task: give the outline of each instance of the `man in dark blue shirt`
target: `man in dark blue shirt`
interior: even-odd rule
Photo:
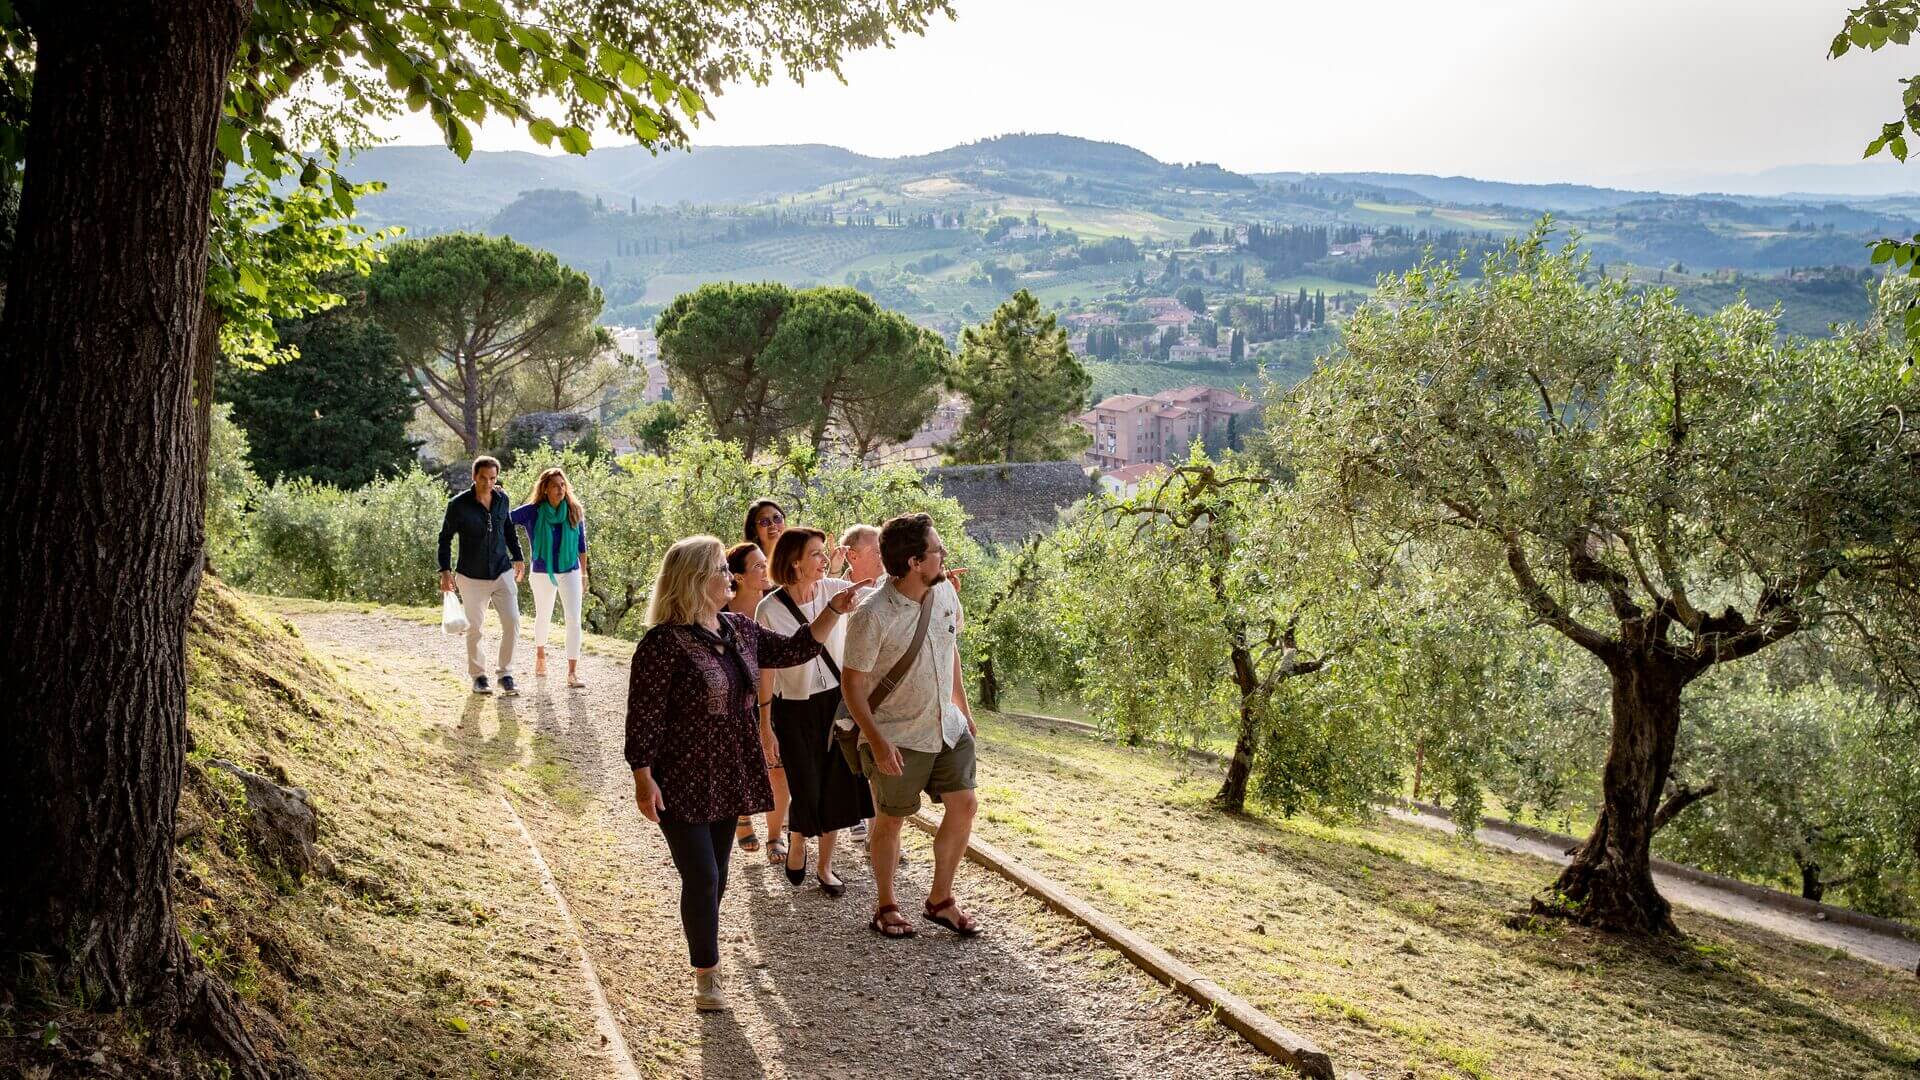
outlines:
[[[496,673],[504,696],[518,696],[512,668],[519,623],[516,582],[524,577],[525,565],[516,532],[509,517],[508,495],[496,485],[500,469],[497,459],[482,455],[473,461],[473,486],[449,500],[438,542],[438,558],[441,592],[458,591],[469,624],[466,634],[468,670],[476,694],[492,693],[481,657],[482,622],[489,605],[498,613],[502,630]],[[457,565],[451,557],[454,538],[459,537],[459,555]]]

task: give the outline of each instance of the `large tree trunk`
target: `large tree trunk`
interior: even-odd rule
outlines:
[[[1817,901],[1823,901],[1826,884],[1823,880],[1822,873],[1823,868],[1817,863],[1811,861],[1803,856],[1797,859],[1802,881],[1802,898]]]
[[[993,658],[990,651],[981,660],[981,674],[978,684],[978,704],[986,710],[995,712],[999,711],[999,686]]]
[[[1214,808],[1231,813],[1241,813],[1244,809],[1251,771],[1257,747],[1257,716],[1252,695],[1259,684],[1251,655],[1243,646],[1235,645],[1231,651],[1236,684],[1240,691],[1240,715],[1235,747],[1221,788],[1212,799]]]
[[[199,970],[179,937],[170,903],[174,817],[185,762],[184,635],[203,569],[204,409],[212,388],[193,369],[209,365],[213,320],[204,302],[216,131],[226,79],[251,5],[210,1],[22,3],[18,5],[37,38],[31,151],[0,333],[0,365],[11,385],[1,398],[0,542],[14,565],[14,585],[0,593],[0,655],[6,656],[11,721],[0,725],[0,807],[14,872],[0,876],[0,961],[13,973],[20,953],[50,957],[61,984],[99,1007],[146,1006],[189,1025],[233,1055],[242,1075],[264,1074],[225,994]]]
[[[462,428],[460,433],[469,459],[479,456],[481,439],[481,411],[479,378],[476,366],[470,358],[462,358],[463,371],[461,413]]]
[[[1556,882],[1553,893],[1535,902],[1539,909],[1568,915],[1583,924],[1609,930],[1661,934],[1676,933],[1668,902],[1657,892],[1650,869],[1650,848],[1659,802],[1667,783],[1677,738],[1680,697],[1688,676],[1669,663],[1639,654],[1617,660],[1612,673],[1612,734],[1603,776],[1603,806],[1600,821]]]

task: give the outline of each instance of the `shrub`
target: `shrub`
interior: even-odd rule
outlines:
[[[731,543],[738,538],[746,506],[758,497],[774,497],[786,507],[794,524],[813,524],[835,534],[859,520],[874,523],[913,509],[931,513],[958,566],[978,565],[979,551],[965,535],[965,515],[958,503],[922,486],[920,474],[903,465],[875,470],[847,464],[817,468],[811,453],[801,452],[777,462],[749,462],[737,444],[716,439],[705,427],[690,425],[674,433],[664,455],[633,455],[621,460],[541,447],[522,454],[500,481],[514,506],[527,499],[538,473],[553,465],[563,466],[588,511],[589,570],[586,626],[598,633],[636,637],[659,561],[669,545],[690,534],[711,533]],[[439,480],[417,469],[349,492],[304,480],[285,481],[260,491],[232,577],[237,583],[257,591],[334,600],[430,605],[436,590],[434,554],[448,492]]]

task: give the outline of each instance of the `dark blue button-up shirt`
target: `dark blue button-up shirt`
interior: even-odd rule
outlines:
[[[441,571],[453,570],[465,577],[486,580],[494,579],[511,570],[513,563],[523,561],[517,533],[510,519],[509,497],[503,489],[494,487],[490,506],[482,506],[474,489],[470,488],[451,499],[447,506],[438,542],[438,566]],[[459,557],[456,565],[452,558],[452,541],[457,535],[459,539]]]

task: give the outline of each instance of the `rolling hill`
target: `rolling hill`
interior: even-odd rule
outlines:
[[[1866,315],[1867,288],[1849,276],[1867,269],[1867,240],[1920,230],[1920,199],[1876,194],[1817,201],[1770,196],[1682,196],[1577,184],[1521,184],[1452,176],[1372,172],[1239,174],[1214,165],[1168,163],[1130,146],[1062,135],[1019,132],[904,158],[878,158],[827,145],[712,147],[656,154],[633,146],[599,149],[584,157],[478,152],[465,166],[439,147],[382,147],[360,154],[349,175],[386,181],[387,192],[361,203],[368,224],[401,225],[414,236],[464,228],[506,235],[551,251],[592,275],[608,296],[607,322],[644,323],[674,295],[705,282],[732,279],[852,285],[946,333],[987,315],[1011,291],[1025,286],[1064,312],[1101,306],[1120,316],[1132,301],[1197,284],[1212,305],[1266,303],[1300,289],[1355,297],[1369,291],[1376,274],[1406,269],[1429,248],[1442,255],[1482,251],[1523,232],[1548,211],[1606,266],[1631,269],[1637,281],[1676,286],[1692,304],[1741,296],[1782,304],[1785,325],[1800,333]],[[1267,230],[1318,230],[1318,255],[1296,257],[1246,243],[1243,229],[1256,224]],[[1378,243],[1351,255],[1342,244],[1366,236]],[[1806,270],[1836,267],[1834,282]]]

